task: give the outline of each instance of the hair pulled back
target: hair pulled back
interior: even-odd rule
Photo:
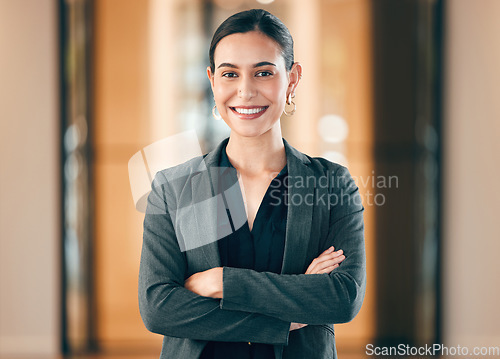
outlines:
[[[225,37],[237,33],[244,33],[252,31],[258,31],[275,41],[280,46],[282,55],[285,61],[285,68],[290,71],[294,62],[293,43],[293,39],[288,29],[279,18],[265,10],[261,9],[253,9],[251,10],[243,11],[235,14],[226,19],[216,30],[212,39],[209,51],[210,68],[213,74],[215,71],[214,54],[218,43]]]

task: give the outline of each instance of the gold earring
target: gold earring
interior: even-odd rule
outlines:
[[[219,113],[218,115],[216,112],[217,108],[215,104],[212,109],[212,113],[214,118],[216,119],[214,120],[221,120],[222,118]]]
[[[285,107],[283,113],[287,116],[291,116],[295,113],[296,109],[296,105],[293,99],[295,96],[295,94],[290,93],[286,101]],[[293,105],[293,109],[289,112],[287,111],[286,106],[288,105]]]

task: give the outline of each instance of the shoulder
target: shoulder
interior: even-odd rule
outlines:
[[[206,154],[204,155],[197,156],[184,162],[174,166],[166,168],[157,173],[167,178],[180,177],[195,173],[206,168],[203,160],[206,156]]]
[[[195,157],[177,165],[163,169],[157,172],[154,177],[153,182],[154,186],[165,186],[168,182],[168,186],[171,186],[175,188],[180,186],[183,187],[187,182],[188,184],[190,178],[198,174],[206,171],[206,167],[204,159],[207,155],[206,154]]]
[[[303,153],[301,153],[307,160],[307,165],[312,171],[315,177],[319,178],[322,177],[327,177],[332,186],[337,187],[344,187],[351,184],[355,184],[353,179],[348,168],[342,165],[322,157],[313,157]]]
[[[307,172],[307,176],[314,176],[314,183],[320,183],[324,186],[325,183],[329,190],[329,191],[341,188],[351,187],[353,189],[357,189],[355,182],[346,166],[344,166],[321,157],[312,157],[298,150],[292,146],[283,138],[287,153],[288,159],[294,162],[298,161],[302,165],[298,165],[298,169],[295,173],[300,176],[304,176]],[[308,168],[303,170],[302,164]]]
[[[347,167],[341,165],[321,157],[308,157],[311,161],[310,166],[314,168],[315,177],[315,186],[321,195],[326,193],[328,205],[336,208],[334,215],[336,218],[340,218],[347,214],[361,211],[364,209],[358,185],[353,177],[350,173]]]
[[[328,160],[322,157],[313,157],[306,154],[300,151],[294,147],[287,141],[283,137],[283,139],[287,153],[288,160],[293,160],[295,163],[295,158],[302,164],[308,167],[308,169],[312,171],[314,176],[319,176],[341,174],[348,172],[347,168],[337,163]]]
[[[311,157],[311,162],[317,169],[317,173],[321,172],[321,175],[328,177],[330,186],[330,191],[336,191],[344,189],[357,190],[358,188],[355,180],[351,174],[347,167],[344,166],[321,157]]]
[[[305,155],[311,162],[310,166],[312,167],[315,172],[322,173],[328,173],[332,174],[349,172],[346,166],[344,166],[326,159],[322,157],[312,157]]]
[[[228,142],[229,138],[225,138],[215,146],[216,147],[206,154],[197,156],[177,165],[166,168],[158,172],[158,175],[169,181],[180,179],[178,178],[184,179],[184,184],[191,177],[203,173],[207,173],[209,168],[213,167],[217,167],[220,154],[224,146]]]

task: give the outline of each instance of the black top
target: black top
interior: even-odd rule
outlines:
[[[224,237],[218,241],[219,252],[222,266],[251,269],[261,272],[265,271],[276,273],[281,273],[284,251],[287,214],[287,164],[272,181],[265,194],[255,217],[251,232],[247,221],[240,227],[236,229],[231,216],[231,211],[227,208],[234,208],[235,203],[242,207],[241,192],[238,188],[237,193],[240,199],[231,198],[230,192],[226,190],[234,184],[238,187],[236,171],[228,159],[225,146],[218,161],[219,167],[229,167],[222,172],[220,183],[224,194],[223,199],[232,229],[232,233]],[[199,359],[275,359],[273,345],[260,343],[236,342],[208,342]],[[244,214],[245,209],[241,209]]]

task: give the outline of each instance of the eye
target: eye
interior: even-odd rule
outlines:
[[[232,72],[225,72],[227,73],[223,73],[222,76],[222,77],[231,78],[237,77],[236,73]]]
[[[261,71],[257,73],[256,76],[261,77],[265,77],[272,76],[273,74],[272,72],[268,71]]]

